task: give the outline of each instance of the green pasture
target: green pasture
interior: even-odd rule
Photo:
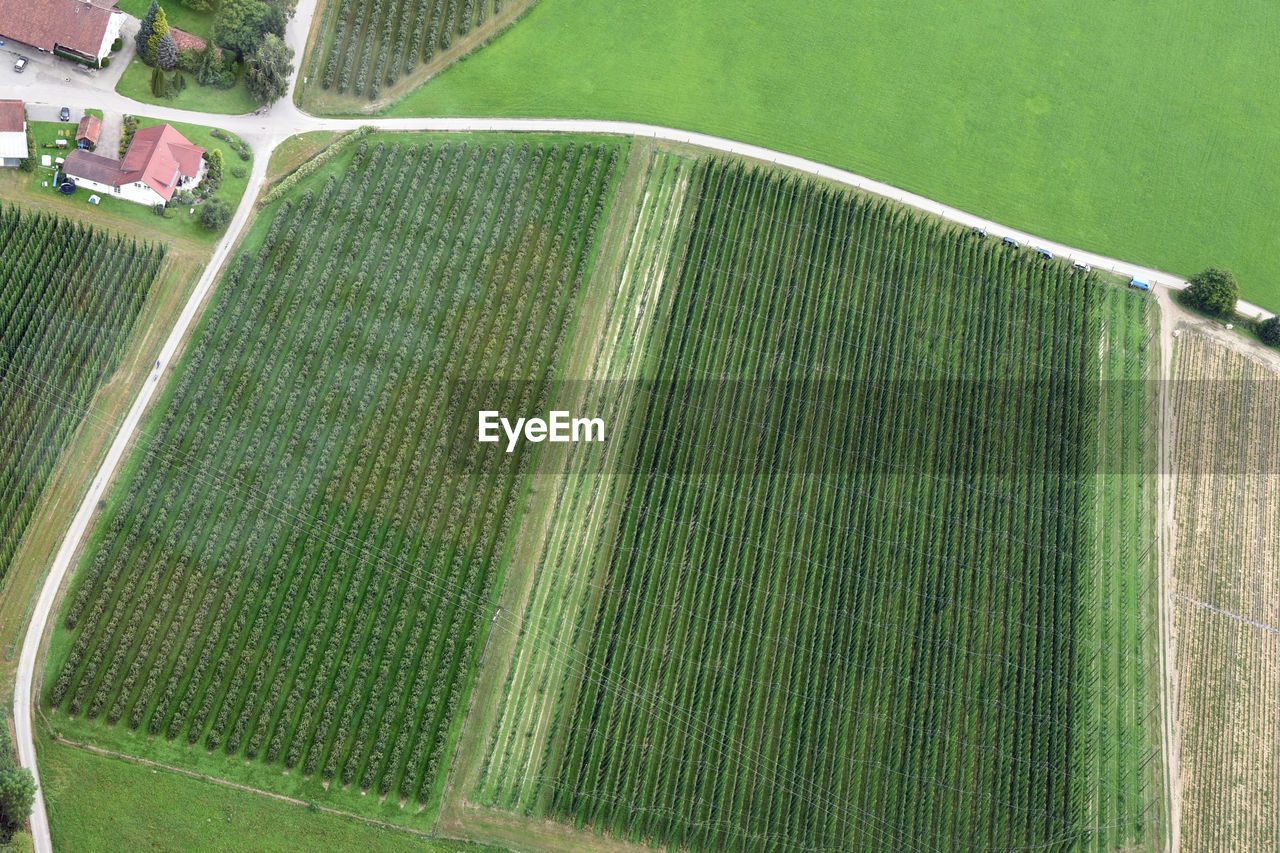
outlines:
[[[292,851],[300,849],[358,850],[382,853],[401,851],[440,853],[447,851],[481,851],[489,848],[435,840],[223,785],[160,768],[155,768],[92,752],[41,736],[38,741],[41,777],[54,846],[59,850],[132,851],[155,850],[215,851]]]
[[[585,117],[640,121],[699,131],[774,148],[854,171],[1051,239],[1187,276],[1210,264],[1232,268],[1241,280],[1243,298],[1280,309],[1280,290],[1272,260],[1280,249],[1273,211],[1280,188],[1280,105],[1263,83],[1280,69],[1280,6],[1259,0],[1214,3],[1119,4],[1094,0],[1070,4],[909,0],[899,3],[726,2],[542,0],[510,31],[390,108],[390,114]]]

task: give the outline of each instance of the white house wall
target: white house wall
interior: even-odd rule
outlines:
[[[129,201],[150,206],[165,201],[160,195],[144,184],[134,183],[121,186],[118,193],[116,187],[69,175],[79,188],[94,192],[106,197],[120,198]]]
[[[112,13],[109,18],[102,42],[97,53],[99,60],[107,56],[115,39],[120,38],[125,17],[125,13],[117,11]]]

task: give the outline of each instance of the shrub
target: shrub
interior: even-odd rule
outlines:
[[[1238,296],[1238,285],[1230,271],[1213,268],[1208,268],[1190,280],[1189,286],[1184,293],[1184,298],[1189,305],[1216,316],[1229,316],[1234,312]]]
[[[138,127],[138,121],[136,117],[126,114],[123,118],[122,134],[119,149],[119,155],[122,159],[127,150]]]
[[[232,176],[238,179],[244,179],[247,175],[247,171],[242,165],[235,165],[230,169]]]
[[[104,57],[100,63],[100,68],[105,68],[109,67],[111,61],[109,57]]]
[[[229,204],[221,199],[213,199],[202,205],[199,214],[199,220],[202,226],[211,231],[223,231],[230,222],[233,214]]]
[[[121,38],[117,37],[113,42],[110,48],[111,52],[117,52],[122,49],[123,43]]]
[[[1276,315],[1262,321],[1258,325],[1258,334],[1263,343],[1272,346],[1280,346],[1280,315]]]

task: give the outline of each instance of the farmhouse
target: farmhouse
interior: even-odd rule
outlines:
[[[164,124],[136,131],[122,162],[81,150],[71,152],[66,158],[63,172],[80,186],[138,203],[151,205],[167,203],[179,186],[194,186],[204,174],[203,157],[206,149],[193,145],[171,126]]]
[[[20,100],[0,100],[0,167],[17,167],[29,154],[27,143],[24,103]]]
[[[101,67],[101,62],[108,54],[112,44],[121,34],[126,15],[115,7],[115,0],[0,0],[0,40],[21,42],[39,51],[48,52]]]
[[[86,115],[80,120],[75,137],[78,147],[92,149],[98,143],[102,122],[100,118],[90,115]]]

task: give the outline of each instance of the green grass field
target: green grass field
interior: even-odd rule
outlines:
[[[649,176],[645,200],[659,211],[638,225],[661,259],[676,216],[685,232],[664,271],[629,255],[661,289],[652,333],[635,342],[645,365],[609,475],[559,493],[529,607],[508,629],[518,637],[471,796],[481,806],[566,821],[636,841],[693,849],[961,849],[990,848],[1155,849],[1160,798],[1155,753],[1148,605],[1139,585],[1151,569],[1150,470],[1141,464],[1152,426],[1146,375],[1153,306],[1135,294],[875,202],[713,162],[698,167],[685,192],[680,167],[661,163]]]
[[[239,853],[281,853],[302,850],[365,851],[375,853],[481,853],[489,848],[429,840],[413,834],[374,825],[173,772],[94,753],[41,736],[37,740],[42,781],[54,848],[60,850],[136,853],[143,851],[223,851]]]
[[[475,444],[475,409],[482,400],[506,411],[539,406],[553,386],[594,253],[597,224],[608,204],[625,144],[546,137],[488,140],[392,136],[367,139],[311,177],[259,219],[211,304],[90,542],[53,643],[48,691],[57,725],[77,738],[395,821],[430,826],[473,671],[536,456]]]
[[[177,0],[170,0],[162,4],[169,25],[206,39],[211,37],[215,13],[189,9]],[[138,19],[144,18],[151,0],[118,0],[116,7]]]
[[[1274,200],[1280,193],[1280,106],[1258,83],[1280,71],[1280,6],[1263,0],[1210,4],[1181,0],[1152,7],[1091,0],[1070,4],[909,0],[905,3],[703,2],[672,0],[620,4],[601,0],[541,0],[520,24],[390,108],[390,114],[588,117],[650,122],[752,142],[842,167],[1055,240],[1189,276],[1208,265],[1231,267],[1240,279],[1244,298],[1280,310]]]
[[[240,115],[251,112],[261,105],[240,81],[230,89],[221,89],[197,84],[191,74],[186,75],[187,84],[184,90],[172,98],[158,97],[151,90],[152,68],[135,58],[128,65],[117,82],[116,91],[129,98],[145,103],[200,112]]]

